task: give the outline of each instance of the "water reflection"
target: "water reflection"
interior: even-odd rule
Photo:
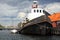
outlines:
[[[4,30],[0,31],[0,40],[59,40],[60,38],[59,36],[37,36],[27,35],[17,34],[13,34],[9,31],[7,30]]]

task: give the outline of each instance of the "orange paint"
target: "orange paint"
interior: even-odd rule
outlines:
[[[52,22],[52,25],[54,28],[57,27],[57,23],[56,22]]]
[[[57,23],[55,22],[60,21],[60,12],[58,12],[53,14],[47,17],[51,18],[50,19],[54,28],[55,27],[57,26]]]
[[[60,12],[56,13],[55,13],[50,16],[48,16],[51,20],[52,21],[59,21],[60,19]]]

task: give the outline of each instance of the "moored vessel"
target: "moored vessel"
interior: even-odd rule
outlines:
[[[27,22],[24,24],[23,25],[20,30],[19,33],[26,34],[34,34],[47,35],[51,35],[52,33],[52,27],[51,22],[48,16],[49,15],[51,15],[43,9],[38,6],[38,2],[37,1],[33,1],[32,10],[31,8],[31,13],[29,13],[26,19],[27,20],[28,18],[28,22]]]

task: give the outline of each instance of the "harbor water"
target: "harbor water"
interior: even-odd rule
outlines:
[[[38,36],[36,35],[37,36],[31,35],[27,35],[17,34],[13,34],[9,31],[11,30],[0,30],[0,40],[60,40],[60,36]]]

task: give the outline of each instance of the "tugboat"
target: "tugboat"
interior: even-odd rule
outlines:
[[[32,34],[35,35],[33,34],[46,35],[51,35],[52,33],[52,25],[50,20],[48,16],[51,15],[49,13],[38,6],[38,2],[37,1],[33,1],[32,10],[31,8],[31,13],[29,13],[26,19],[27,20],[28,18],[28,20],[22,27],[19,32],[19,33],[24,34]]]

